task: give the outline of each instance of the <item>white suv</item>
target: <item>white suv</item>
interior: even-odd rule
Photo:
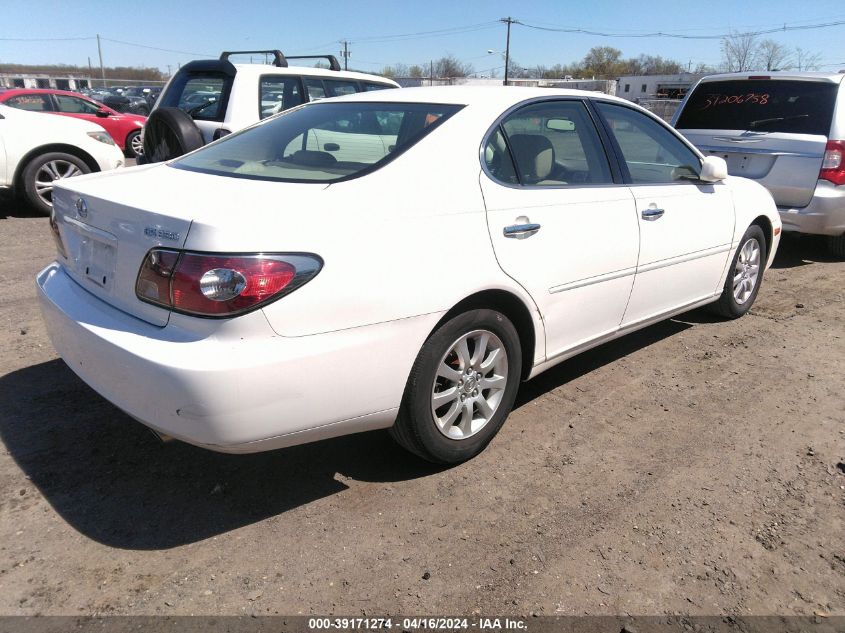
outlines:
[[[360,92],[397,88],[399,84],[384,77],[342,70],[336,58],[331,55],[285,57],[280,50],[263,51],[239,51],[223,52],[218,60],[197,60],[184,65],[170,80],[156,103],[145,128],[145,148],[149,163],[170,159],[280,112],[310,101]],[[330,68],[288,66],[288,59],[326,59]],[[269,63],[233,64],[229,59],[232,55],[249,55],[273,61]]]

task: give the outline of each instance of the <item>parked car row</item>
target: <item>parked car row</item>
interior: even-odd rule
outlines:
[[[137,157],[143,151],[142,140],[142,129],[147,117],[130,114],[123,114],[103,104],[73,92],[50,89],[12,89],[0,92],[0,104],[22,110],[47,113],[85,120],[100,126],[113,138],[116,145],[130,157]]]
[[[102,127],[87,121],[48,116],[24,111],[0,103],[0,189],[11,189],[22,196],[33,208],[47,215],[52,209],[52,197],[55,184],[62,179],[92,172],[113,170],[124,165],[124,157],[112,138]]]

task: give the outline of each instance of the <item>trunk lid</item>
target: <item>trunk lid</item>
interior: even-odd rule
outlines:
[[[177,169],[163,163],[67,179],[55,188],[53,198],[57,224],[68,258],[59,258],[70,276],[90,292],[110,305],[152,324],[163,327],[168,323],[170,310],[141,301],[135,294],[137,275],[148,252],[155,247],[185,249],[189,231],[192,237],[187,249],[226,252],[258,252],[270,250],[268,246],[299,251],[296,227],[302,212],[327,185],[266,182],[238,180]],[[282,235],[270,227],[277,227],[281,216],[288,216],[291,230]],[[79,200],[84,200],[84,211],[76,206]]]
[[[182,248],[192,221],[173,198],[166,202],[152,190],[143,189],[143,195],[136,195],[142,190],[132,186],[145,179],[143,174],[123,174],[125,178],[114,178],[109,172],[93,178],[82,177],[72,182],[65,182],[54,190],[53,198],[55,215],[67,259],[60,259],[67,273],[85,289],[112,306],[155,325],[165,326],[169,318],[169,310],[141,301],[135,296],[135,283],[141,263],[149,250],[155,246]]]
[[[770,191],[777,205],[783,207],[805,207],[813,197],[827,142],[827,136],[774,133],[762,133],[734,130],[705,131],[701,130],[682,130],[683,135],[706,155],[716,155],[726,160],[729,174],[756,180]]]
[[[771,192],[779,207],[804,207],[812,200],[830,131],[839,85],[835,80],[740,76],[734,78],[700,82],[686,99],[676,119],[675,127],[704,153],[720,156],[727,161],[729,174],[757,180]]]

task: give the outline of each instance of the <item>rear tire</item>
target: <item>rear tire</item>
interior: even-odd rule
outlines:
[[[448,321],[435,331],[424,344],[415,362],[408,380],[397,420],[389,433],[404,448],[430,462],[442,464],[455,464],[468,460],[481,452],[500,429],[511,410],[519,386],[522,362],[519,338],[514,326],[506,316],[494,310],[480,309],[463,313]]]
[[[828,249],[831,254],[839,258],[845,259],[845,234],[838,236],[828,236],[827,241]]]
[[[84,161],[76,156],[61,152],[50,152],[31,159],[22,172],[23,195],[27,203],[35,210],[43,215],[50,215],[52,208],[52,199],[53,183],[68,177],[90,173],[91,169]]]
[[[737,319],[749,311],[755,300],[761,284],[766,263],[767,249],[765,236],[761,228],[755,224],[748,228],[741,240],[731,264],[722,293],[717,302],[711,305],[710,309],[715,313],[728,319]]]

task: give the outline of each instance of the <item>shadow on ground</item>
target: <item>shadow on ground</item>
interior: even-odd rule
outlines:
[[[840,261],[828,249],[825,236],[803,235],[791,233],[784,233],[773,263],[772,268],[777,269],[786,269],[804,266],[819,262],[833,262]]]
[[[5,219],[9,217],[22,218],[29,218],[44,217],[18,198],[8,191],[0,191],[0,219]]]
[[[199,541],[276,515],[345,490],[344,478],[373,482],[405,481],[438,473],[443,468],[426,463],[395,446],[385,430],[361,434],[255,455],[228,455],[215,453],[177,442],[161,445],[145,428],[106,402],[74,375],[60,359],[17,370],[0,378],[0,437],[13,458],[56,511],[81,534],[106,545],[126,549],[164,549]],[[571,359],[523,386],[517,401],[518,407],[571,380],[692,326],[669,320]]]

